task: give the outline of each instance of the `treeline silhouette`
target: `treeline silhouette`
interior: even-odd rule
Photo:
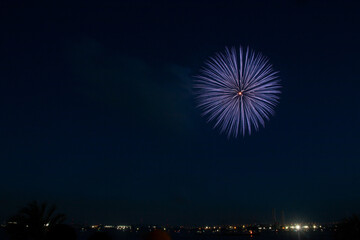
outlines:
[[[360,240],[360,221],[359,216],[355,215],[351,216],[351,217],[343,219],[337,226],[337,228],[335,234],[335,239],[340,240]]]
[[[66,220],[65,214],[56,214],[56,205],[49,206],[45,203],[40,203],[34,201],[22,208],[14,215],[9,218],[6,227],[6,231],[9,236],[10,240],[77,240],[77,235],[75,229],[70,226],[62,223]],[[88,240],[111,240],[111,237],[106,233],[98,232],[90,236]]]

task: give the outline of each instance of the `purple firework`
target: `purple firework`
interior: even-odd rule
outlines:
[[[273,71],[272,66],[266,57],[247,48],[245,52],[241,46],[238,55],[235,48],[226,48],[224,53],[218,53],[216,56],[209,59],[201,70],[201,74],[196,77],[195,89],[198,101],[198,105],[203,111],[203,115],[208,116],[208,120],[216,122],[214,127],[219,127],[221,132],[226,132],[229,138],[232,135],[237,137],[239,133],[244,136],[246,132],[250,135],[253,128],[258,131],[260,125],[264,126],[269,117],[274,114],[274,108],[278,102],[280,91],[280,81],[277,76],[277,72]]]

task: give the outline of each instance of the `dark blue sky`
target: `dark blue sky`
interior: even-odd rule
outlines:
[[[21,206],[32,200],[54,202],[70,221],[85,223],[165,223],[174,224],[271,222],[273,208],[284,211],[286,221],[302,220],[333,221],[360,211],[359,113],[360,101],[358,92],[360,87],[359,60],[360,41],[358,3],[332,1],[217,1],[162,2],[126,1],[99,3],[88,1],[83,5],[56,5],[36,6],[7,1],[0,4],[0,107],[0,220],[4,220]],[[228,140],[202,118],[194,102],[192,90],[192,78],[208,57],[228,46],[238,46],[241,44],[263,52],[280,72],[283,86],[280,105],[266,127],[251,136]]]

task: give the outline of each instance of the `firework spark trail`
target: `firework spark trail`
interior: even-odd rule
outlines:
[[[198,102],[198,107],[203,110],[203,115],[207,116],[209,121],[215,122],[214,127],[219,127],[221,132],[226,132],[228,137],[232,135],[237,137],[239,133],[244,136],[247,132],[250,136],[252,129],[258,130],[260,125],[265,126],[265,120],[269,120],[270,116],[274,114],[274,108],[277,104],[279,100],[280,88],[280,81],[267,58],[259,53],[257,54],[248,48],[244,51],[240,46],[238,55],[235,48],[226,48],[224,53],[219,53],[207,61],[201,71],[200,75],[196,77],[195,89]]]

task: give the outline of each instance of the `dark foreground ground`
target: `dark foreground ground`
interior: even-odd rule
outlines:
[[[173,240],[322,240],[333,239],[333,234],[330,232],[282,232],[278,233],[274,232],[263,232],[259,235],[247,236],[226,236],[204,235],[182,233],[178,234],[174,233],[170,234],[172,239]],[[138,233],[124,233],[116,231],[112,232],[109,232],[109,234],[113,240],[144,240],[143,235]],[[87,240],[91,236],[92,232],[78,232],[78,240]],[[0,229],[0,240],[7,240],[9,239],[5,233],[4,229]]]

